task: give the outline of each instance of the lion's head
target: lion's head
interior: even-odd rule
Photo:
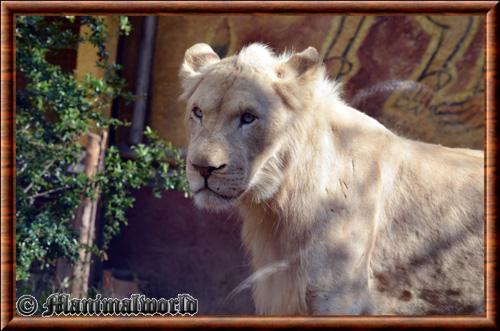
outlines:
[[[210,209],[221,209],[231,206],[243,196],[248,196],[257,201],[267,199],[275,193],[280,184],[281,169],[287,161],[285,153],[280,153],[283,149],[283,145],[293,137],[284,138],[298,122],[300,110],[308,99],[309,94],[306,82],[319,75],[314,74],[323,71],[318,52],[311,47],[300,53],[275,56],[265,45],[253,44],[243,49],[239,54],[222,59],[206,44],[196,44],[186,51],[180,74],[183,90],[181,98],[187,102],[187,108],[185,117],[189,140],[187,159],[187,175],[195,202],[200,207]]]

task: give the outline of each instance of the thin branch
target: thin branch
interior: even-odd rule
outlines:
[[[55,161],[55,159],[53,159],[46,165],[42,171],[41,170],[40,177],[41,177],[45,174],[54,163]],[[34,183],[32,181],[23,191],[25,194],[33,187]]]
[[[26,132],[29,128],[30,130],[31,124],[28,123],[27,125],[22,128],[15,130],[19,133],[22,132]]]
[[[65,186],[49,190],[35,194],[32,195],[28,197],[28,199],[33,200],[37,198],[49,195],[53,193],[65,190],[71,187],[67,185]]]
[[[23,173],[27,168],[28,167],[28,163],[27,162],[23,164],[19,170],[16,170],[16,174],[19,175]]]

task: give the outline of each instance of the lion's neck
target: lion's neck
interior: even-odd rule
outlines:
[[[309,114],[289,128],[288,132],[279,149],[273,156],[269,158],[261,170],[253,193],[243,199],[240,208],[244,210],[260,210],[259,215],[265,214],[267,221],[286,228],[286,233],[299,236],[301,232],[308,230],[320,217],[313,212],[321,210],[321,197],[330,199],[344,196],[337,184],[341,181],[347,182],[352,176],[352,161],[353,153],[352,142],[357,140],[358,136],[387,131],[381,124],[362,113],[343,104],[339,104],[333,107],[309,109]],[[252,218],[252,211],[247,215]]]
[[[330,129],[326,123],[311,121],[289,131],[291,144],[284,144],[278,153],[269,162],[269,166],[262,170],[267,172],[266,179],[275,178],[277,182],[267,184],[266,187],[273,187],[274,193],[264,201],[250,195],[240,205],[240,211],[244,219],[242,235],[244,244],[249,252],[255,276],[262,274],[254,283],[254,299],[259,313],[278,314],[307,314],[305,280],[305,274],[301,266],[301,254],[307,249],[309,242],[309,234],[313,227],[324,218],[321,197],[325,196],[328,184],[334,171],[333,159],[329,157],[334,151]],[[268,293],[283,294],[270,298]]]
[[[265,254],[269,259],[263,257],[258,259],[273,261],[289,257],[297,253],[300,248],[308,245],[308,235],[317,223],[325,219],[325,201],[330,198],[334,190],[331,185],[343,170],[339,166],[337,148],[333,132],[330,123],[320,116],[316,116],[300,122],[300,126],[293,127],[288,131],[289,137],[285,140],[293,144],[283,143],[280,150],[270,159],[261,171],[267,173],[264,178],[268,181],[258,190],[273,190],[272,195],[263,199],[259,196],[250,195],[242,199],[239,208],[244,220],[243,236],[247,248],[256,256],[263,247]],[[265,245],[257,244],[263,238],[267,238]]]
[[[248,196],[240,203],[240,210],[244,220],[242,233],[244,244],[250,253],[253,267],[256,272],[286,264],[288,275],[295,275],[293,279],[278,272],[259,283],[254,293],[256,301],[262,299],[261,307],[268,305],[266,293],[270,287],[278,286],[284,289],[278,293],[288,293],[280,304],[280,297],[273,301],[276,306],[287,307],[289,298],[293,298],[298,301],[290,304],[290,313],[305,312],[305,289],[299,286],[302,275],[300,256],[311,247],[311,234],[316,232],[327,222],[334,221],[335,209],[344,210],[349,203],[345,195],[344,186],[356,179],[354,172],[354,157],[350,141],[356,141],[358,134],[378,134],[386,129],[377,122],[362,120],[365,115],[349,108],[341,109],[347,113],[338,114],[332,111],[328,114],[319,110],[316,116],[289,131],[290,139],[294,144],[284,145],[274,157],[279,161],[270,159],[272,166],[262,170],[268,172],[266,179],[275,178],[278,182],[268,182],[274,188],[272,196],[261,200],[257,197]],[[273,311],[273,307],[266,306],[267,311]]]

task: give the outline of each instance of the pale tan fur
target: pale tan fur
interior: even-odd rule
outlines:
[[[251,279],[257,314],[475,314],[484,312],[483,185],[483,152],[464,149],[455,149],[408,140],[394,134],[375,120],[345,104],[340,97],[336,85],[327,79],[316,49],[276,56],[265,46],[253,43],[238,54],[221,60],[207,44],[197,44],[187,50],[180,74],[183,86],[183,98],[187,103],[186,122],[190,138],[187,157],[187,174],[195,202],[199,207],[216,210],[237,206],[244,220],[242,235],[255,272]],[[213,167],[205,189],[205,181],[193,164]],[[247,111],[258,117],[253,122],[243,125],[240,118]],[[192,111],[195,106],[202,116],[199,120]]]

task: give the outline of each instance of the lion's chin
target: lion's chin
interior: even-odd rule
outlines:
[[[207,189],[203,189],[195,193],[193,197],[195,204],[198,208],[204,209],[212,211],[223,211],[231,208],[235,206],[236,197],[230,197],[222,196],[211,191]]]

